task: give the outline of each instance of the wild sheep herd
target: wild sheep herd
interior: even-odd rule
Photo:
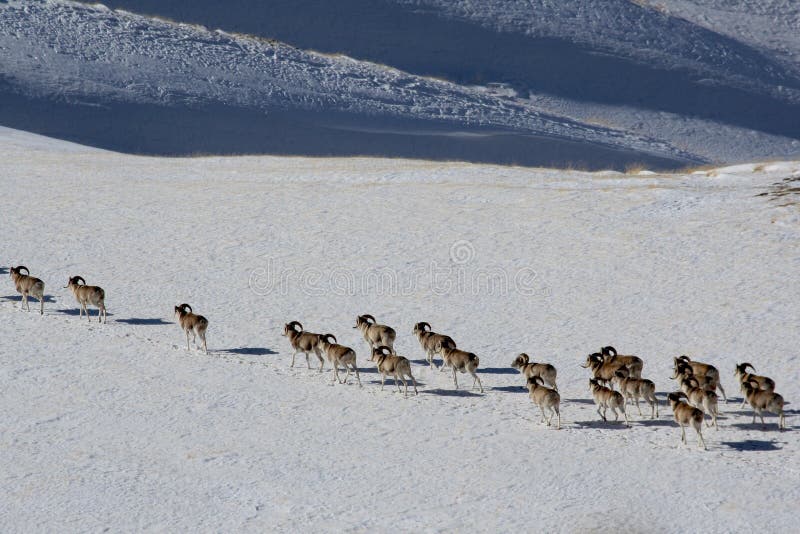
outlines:
[[[608,346],[587,356],[583,367],[590,370],[589,388],[601,419],[607,422],[607,410],[613,411],[615,422],[622,415],[626,425],[630,424],[626,405],[634,403],[641,417],[640,399],[648,403],[651,409],[650,418],[658,417],[658,403],[654,381],[642,377],[644,362],[638,356],[618,354],[614,347]],[[667,395],[674,419],[681,429],[681,443],[686,443],[685,427],[690,426],[697,432],[699,446],[706,448],[701,429],[706,416],[710,418],[706,425],[716,427],[719,408],[717,389],[727,403],[727,397],[721,384],[719,370],[712,365],[692,360],[687,356],[674,357],[672,379],[677,381],[680,389]],[[307,365],[310,370],[309,354],[313,352],[319,360],[319,373],[324,369],[324,355],[333,367],[332,382],[346,383],[352,371],[361,387],[355,352],[352,348],[338,344],[334,334],[319,334],[305,331],[301,322],[292,321],[284,325],[283,336],[287,337],[293,351],[291,363],[293,368],[297,353],[305,354]],[[409,359],[396,354],[394,347],[396,332],[392,327],[379,324],[372,315],[365,314],[357,317],[354,328],[360,331],[370,350],[370,361],[374,362],[381,377],[381,390],[387,376],[392,377],[399,392],[401,380],[407,397],[409,378],[417,395],[418,391]],[[430,367],[435,368],[434,358],[438,355],[442,361],[441,371],[448,367],[452,372],[454,387],[458,389],[457,373],[469,373],[473,378],[472,387],[485,391],[477,371],[480,361],[476,354],[459,349],[452,337],[434,332],[427,322],[419,322],[412,327]],[[525,377],[530,399],[540,409],[543,423],[550,427],[555,417],[555,427],[560,430],[560,397],[556,383],[557,369],[549,363],[532,362],[527,354],[521,353],[510,364]],[[734,375],[743,395],[742,408],[747,402],[753,409],[753,425],[758,415],[764,425],[763,412],[778,414],[778,429],[786,429],[783,397],[775,391],[775,380],[748,372],[756,370],[750,362],[735,365]],[[88,286],[82,276],[69,277],[66,289],[70,289],[80,307],[80,317],[85,312],[91,322],[88,304],[98,308],[98,321],[106,322],[105,291],[97,286]],[[32,275],[26,266],[10,267],[10,275],[17,292],[22,295],[22,309],[30,311],[28,296],[40,301],[40,315],[44,312],[44,282]],[[179,325],[186,337],[188,351],[191,337],[196,345],[199,336],[204,352],[208,353],[206,338],[208,319],[194,313],[190,304],[180,304],[173,309]],[[344,378],[339,377],[339,367],[346,371]]]

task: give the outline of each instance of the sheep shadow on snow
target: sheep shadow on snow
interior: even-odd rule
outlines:
[[[468,390],[462,389],[454,390],[456,389],[444,389],[439,388],[435,389],[429,389],[420,392],[422,393],[448,397],[479,397],[483,396],[482,394],[473,392]]]
[[[620,418],[620,420],[615,422],[613,419],[608,421],[603,421],[600,419],[584,421],[575,421],[574,424],[581,428],[597,429],[616,430],[625,430],[630,428],[624,424],[624,419]]]
[[[161,325],[165,325],[176,324],[170,321],[166,321],[161,318],[128,318],[126,319],[117,319],[116,322],[132,325],[144,325],[148,326]]]
[[[479,367],[476,372],[478,373],[487,374],[509,375],[513,375],[520,374],[518,370],[508,367],[493,367],[481,368]]]
[[[80,308],[64,308],[55,310],[58,313],[71,316],[79,316],[81,313]],[[99,314],[99,310],[95,309],[89,309],[90,317],[96,317],[100,316]],[[114,314],[107,312],[107,316],[113,316]]]
[[[761,440],[748,440],[750,439],[736,442],[732,441],[724,441],[720,442],[720,445],[742,452],[745,451],[779,451],[784,447],[778,446],[780,443],[773,440],[769,441]]]
[[[486,388],[493,391],[497,391],[511,393],[527,393],[528,391],[526,387],[522,386],[493,386],[495,387]]]
[[[267,355],[274,355],[279,353],[269,348],[263,347],[237,347],[239,348],[226,349],[222,349],[215,352],[224,353],[242,355],[262,356]]]
[[[22,301],[22,295],[9,295],[1,297],[0,298],[11,301],[18,302]],[[44,295],[44,303],[52,303],[56,302],[54,297],[51,295]],[[34,297],[30,297],[29,295],[28,300],[29,303],[34,302],[40,302]]]

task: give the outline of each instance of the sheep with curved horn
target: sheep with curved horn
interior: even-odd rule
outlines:
[[[405,357],[396,355],[388,346],[379,346],[372,349],[370,360],[376,363],[377,369],[381,376],[381,390],[383,390],[386,375],[392,375],[399,392],[400,388],[399,382],[402,380],[404,387],[404,394],[407,398],[408,390],[406,376],[410,377],[413,385],[415,394],[418,394],[416,382],[411,372],[410,361]]]
[[[372,315],[366,314],[357,316],[356,324],[353,328],[360,330],[364,338],[368,343],[371,351],[376,347],[381,346],[385,346],[394,351],[393,345],[396,337],[396,333],[394,329],[388,326],[377,324],[375,319]]]
[[[626,379],[629,375],[628,368],[622,362],[614,360],[605,360],[601,353],[593,353],[587,356],[586,363],[580,367],[586,368],[590,368],[594,379],[608,386],[613,390],[613,381],[619,372],[623,374]]]
[[[38,278],[31,276],[28,268],[23,265],[15,267],[10,267],[10,276],[15,286],[16,291],[22,295],[22,303],[21,308],[30,311],[30,306],[28,302],[28,297],[30,296],[40,301],[40,315],[43,315],[44,293],[44,282]],[[24,274],[20,271],[25,270]]]
[[[680,381],[680,386],[690,405],[701,410],[704,414],[709,414],[711,418],[711,422],[705,424],[710,427],[713,423],[714,428],[718,430],[717,418],[719,410],[718,407],[718,395],[712,390],[701,387],[700,383],[695,376],[689,374],[681,376]]]
[[[673,413],[673,417],[676,423],[678,423],[681,429],[681,443],[686,444],[686,437],[685,426],[692,426],[695,430],[698,436],[698,445],[703,447],[704,450],[707,450],[701,431],[702,427],[702,422],[704,418],[703,413],[700,409],[696,408],[681,400],[686,395],[683,391],[668,393],[668,402],[670,403]]]
[[[534,404],[540,408],[542,416],[542,422],[546,422],[547,426],[551,426],[553,415],[557,416],[557,429],[560,429],[560,394],[555,390],[544,386],[544,382],[540,376],[533,376],[527,379],[527,386],[529,391],[529,395]],[[546,407],[551,415],[548,419],[545,414]]]
[[[655,394],[655,385],[651,380],[639,378],[626,377],[623,371],[617,370],[614,378],[617,383],[620,392],[626,400],[633,400],[640,416],[642,416],[642,414],[639,402],[640,397],[644,399],[651,407],[651,420],[658,416],[658,401]]]
[[[431,368],[435,368],[434,360],[434,356],[441,353],[443,347],[448,347],[455,348],[456,344],[453,339],[449,336],[433,332],[429,323],[425,322],[420,322],[415,324],[412,333],[416,335],[422,348],[426,353],[429,364]]]
[[[346,384],[352,367],[358,382],[359,386],[361,386],[360,378],[358,369],[356,365],[356,355],[353,349],[342,345],[338,344],[336,337],[331,333],[321,335],[319,345],[321,349],[327,356],[333,367],[333,377],[332,382],[337,381],[341,384]],[[339,380],[338,369],[340,364],[346,369],[346,374],[344,380]]]
[[[643,367],[643,360],[637,356],[633,355],[619,355],[613,346],[607,346],[601,348],[600,354],[602,355],[605,361],[614,361],[622,363],[628,370],[630,378],[641,378]]]
[[[688,377],[692,377],[696,380],[699,387],[705,390],[711,391],[716,393],[718,387],[725,398],[724,391],[719,383],[718,375],[713,372],[706,374],[695,374],[694,368],[703,369],[699,367],[692,366],[684,360],[676,359],[674,366],[674,373],[671,379],[679,381],[679,384]]]
[[[719,388],[725,402],[727,402],[726,394],[720,382],[720,375],[718,369],[713,365],[691,360],[687,355],[683,355],[674,358],[674,368],[677,374],[678,367],[682,363],[689,366],[693,374],[701,381],[705,378],[707,384],[714,384],[714,389]]]
[[[542,363],[530,362],[530,357],[525,353],[520,353],[511,364],[511,367],[516,369],[524,376],[528,379],[535,377],[540,377],[544,383],[558,392],[556,383],[557,371],[555,367],[548,363]]]
[[[473,383],[473,390],[477,382],[481,393],[484,392],[481,381],[476,372],[480,362],[479,358],[476,354],[455,348],[447,347],[442,348],[443,364],[443,368],[448,365],[452,370],[455,389],[458,389],[457,378],[457,372],[468,373],[474,378]]]
[[[743,394],[743,399],[741,407],[743,409],[747,401],[746,397],[744,397],[744,388],[743,384],[746,382],[755,381],[758,385],[759,389],[766,391],[774,392],[775,388],[775,382],[770,377],[755,375],[746,371],[749,366],[755,373],[756,370],[752,364],[748,363],[743,363],[741,364],[736,364],[734,374],[737,380],[740,384],[740,390]]]
[[[754,410],[752,423],[755,424],[757,415],[760,417],[762,425],[765,425],[763,415],[764,411],[771,413],[777,414],[779,418],[778,425],[779,430],[784,430],[786,427],[784,409],[784,399],[780,394],[773,392],[762,390],[758,387],[758,382],[754,380],[742,383],[746,400]]]
[[[101,315],[103,324],[107,322],[107,315],[104,302],[105,292],[101,287],[95,286],[87,286],[85,280],[80,276],[74,276],[69,278],[68,284],[64,287],[70,289],[79,304],[79,315],[81,318],[85,310],[89,322],[91,322],[90,314],[87,305],[92,305],[98,307],[98,322],[101,322]]]
[[[595,404],[597,407],[597,412],[603,421],[607,421],[606,413],[608,408],[611,408],[615,416],[615,422],[619,420],[617,409],[621,411],[624,417],[625,425],[630,426],[626,410],[624,397],[620,393],[602,385],[599,379],[593,378],[589,380],[589,388],[592,393]]]
[[[314,351],[320,362],[320,372],[322,372],[324,361],[322,356],[320,347],[321,335],[314,333],[303,331],[303,325],[298,321],[292,321],[286,324],[282,335],[288,338],[293,350],[292,361],[290,367],[294,367],[295,357],[298,352],[305,354],[308,368],[311,369],[309,358],[309,353]]]
[[[197,337],[199,336],[203,345],[204,352],[208,354],[206,338],[206,333],[208,325],[208,320],[201,315],[194,314],[192,308],[189,304],[184,303],[174,307],[175,315],[178,320],[180,328],[185,332],[187,343],[187,350],[190,350],[189,339],[191,333],[194,344],[199,348],[197,344]]]

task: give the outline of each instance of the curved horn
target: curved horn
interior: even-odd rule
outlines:
[[[185,303],[181,304],[177,307],[185,311],[188,307],[188,312],[191,313],[193,312],[192,308],[189,304]]]
[[[297,331],[302,331],[304,329],[303,328],[302,324],[298,321],[291,321],[287,326],[291,329],[293,329]],[[296,328],[294,327],[299,327],[299,330]]]
[[[688,363],[691,361],[689,357],[686,355],[681,355],[681,356],[674,358],[678,361],[682,361]]]
[[[419,323],[422,329],[430,332],[431,330],[432,332],[432,328],[430,324],[426,322],[422,322],[420,323]]]
[[[518,357],[522,359],[522,360],[525,364],[529,363],[529,355],[525,353],[521,353]]]
[[[74,279],[76,280],[76,284],[79,279],[83,284],[84,285],[86,285],[86,281],[80,276],[75,276]]]
[[[392,354],[392,350],[388,347],[384,345],[382,345],[377,348],[378,352],[379,350],[382,354],[386,355],[390,355]]]
[[[746,370],[747,367],[750,367],[755,373],[756,371],[756,370],[754,366],[752,364],[748,363],[743,363],[742,362],[741,367],[743,371]]]
[[[371,315],[367,314],[365,314],[360,317],[362,317],[369,322],[370,321],[374,324],[376,323],[376,319]]]
[[[327,340],[329,339],[333,339],[333,343],[338,343],[338,342],[336,338],[333,334],[329,333],[325,334],[321,337]],[[327,342],[330,343],[330,341]]]
[[[16,267],[16,271],[19,272],[23,269],[25,270],[27,275],[31,274],[30,273],[29,269],[25,266],[23,265],[21,265]]]
[[[605,356],[606,355],[610,355],[615,356],[618,354],[616,349],[612,346],[606,346],[601,348],[601,354]]]

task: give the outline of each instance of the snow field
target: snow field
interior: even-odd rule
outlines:
[[[3,215],[2,264],[25,264],[48,285],[45,316],[21,312],[9,279],[0,293],[4,472],[0,523],[6,532],[58,530],[266,530],[512,530],[536,524],[544,530],[736,531],[760,525],[772,530],[791,528],[800,479],[791,460],[797,453],[795,401],[798,397],[797,330],[798,211],[790,200],[756,196],[784,178],[800,175],[797,163],[747,165],[683,175],[587,173],[397,160],[250,157],[170,159],[126,156],[57,143],[3,129],[0,147],[0,211]],[[589,395],[584,357],[606,343],[642,357],[662,401],[656,421],[632,414],[632,428],[599,421]],[[665,400],[673,356],[684,353],[717,365],[732,402],[722,406],[719,431],[704,430],[709,452],[698,451],[691,430],[684,448]],[[289,366],[290,346],[280,334],[285,323],[296,318],[312,331],[333,333],[357,352],[364,386],[330,384],[330,373]],[[351,327],[362,312],[397,328],[397,351],[411,358],[421,394],[404,399],[389,386],[382,392],[361,336]],[[479,356],[486,395],[452,388],[452,376],[427,369],[411,327],[422,319]],[[774,377],[787,402],[787,433],[750,424],[750,409],[739,411],[732,366],[750,360],[761,373]],[[547,429],[522,388],[524,380],[508,366],[519,351],[558,367],[563,431]],[[76,273],[107,290],[108,325],[80,323],[72,295],[60,288]],[[187,350],[170,311],[184,301],[209,319],[209,355]],[[459,280],[481,280],[482,273],[494,273],[496,286],[459,284]],[[376,271],[393,274],[398,285],[375,281]],[[432,268],[441,268],[448,286],[432,281]],[[271,282],[270,273],[286,275],[286,283]]]

